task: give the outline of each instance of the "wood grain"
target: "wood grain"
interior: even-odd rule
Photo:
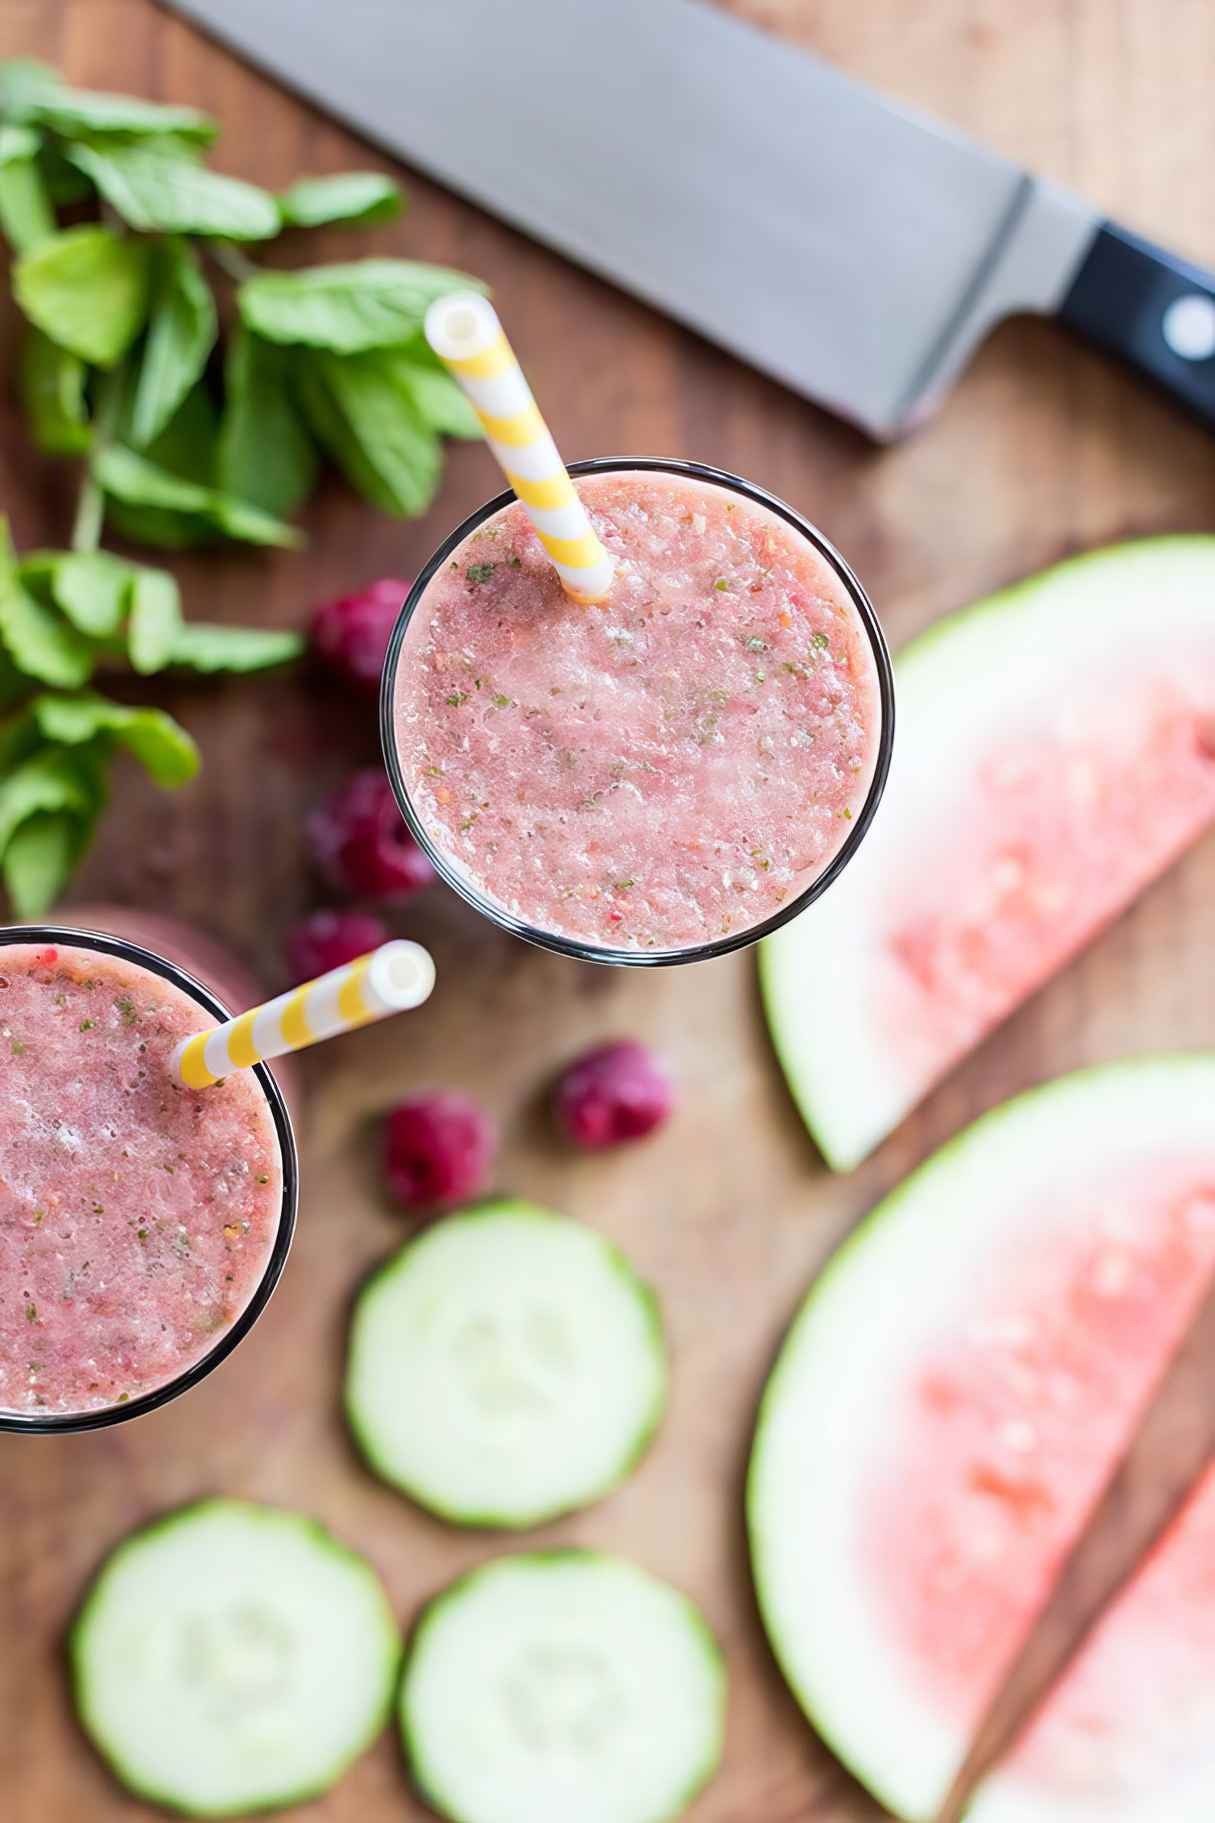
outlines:
[[[826,1176],[792,1113],[765,1043],[746,958],[655,975],[611,974],[525,950],[436,892],[407,925],[436,949],[443,985],[426,1017],[360,1035],[309,1062],[313,1096],[304,1136],[306,1186],[297,1248],[273,1307],[236,1357],[196,1392],[152,1418],[93,1437],[0,1441],[0,1787],[6,1823],[150,1818],[111,1784],[71,1727],[60,1664],[61,1631],[89,1571],[124,1530],[158,1509],[212,1489],[312,1508],[378,1563],[403,1617],[456,1570],[490,1555],[494,1541],[443,1530],[376,1485],[352,1460],[335,1407],[337,1363],[351,1288],[401,1233],[377,1194],[374,1115],[419,1083],[458,1083],[490,1104],[506,1135],[499,1181],[587,1218],[623,1243],[664,1295],[675,1356],[674,1405],[654,1452],[624,1490],[590,1513],[540,1536],[597,1543],[633,1555],[701,1600],[729,1653],[733,1693],[725,1768],[693,1812],[699,1823],[863,1823],[881,1815],[808,1732],[773,1669],[753,1613],[738,1500],[757,1393],[784,1324],[812,1273],[873,1200],[964,1121],[1027,1084],[1088,1061],[1215,1040],[1215,972],[1209,964],[1215,845],[1209,841],[946,1082],[862,1170],[844,1181]],[[408,216],[389,230],[331,237],[327,252],[405,251],[491,276],[520,354],[571,457],[620,450],[697,456],[752,475],[819,521],[858,565],[897,644],[940,613],[1071,548],[1141,531],[1215,527],[1215,444],[1129,378],[1041,323],[1010,323],[983,350],[938,420],[906,445],[885,452],[644,308],[414,177]],[[937,0],[742,0],[738,10],[1090,194],[1103,207],[1200,259],[1215,261],[1209,202],[1215,12],[1204,0],[1155,0]],[[300,837],[302,813],[347,766],[375,758],[373,715],[302,678],[174,689],[173,706],[203,743],[203,779],[170,801],[132,775],[79,884],[80,895],[165,905],[218,931],[276,983],[284,927],[313,899]],[[384,162],[144,0],[0,0],[0,55],[42,55],[75,81],[209,106],[223,121],[219,165],[272,186],[300,174]],[[494,486],[483,451],[454,450],[441,503],[421,525],[380,520],[335,489],[315,505],[303,554],[188,557],[178,566],[195,614],[298,625],[312,602],[378,573],[411,573],[450,525]],[[555,1066],[585,1040],[619,1032],[651,1038],[671,1055],[684,1086],[681,1117],[646,1149],[593,1162],[573,1161],[548,1141],[538,1096]],[[32,458],[9,397],[0,406],[0,494],[21,544],[64,539],[71,478]],[[312,1814],[340,1823],[419,1817],[387,1737]],[[0,330],[7,372],[15,338],[11,315]]]

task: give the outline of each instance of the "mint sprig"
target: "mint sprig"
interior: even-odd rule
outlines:
[[[69,548],[16,553],[0,520],[0,875],[18,915],[36,916],[54,900],[90,841],[116,754],[127,750],[164,786],[183,784],[198,764],[189,736],[160,710],[118,704],[92,687],[101,672],[251,672],[290,661],[303,646],[298,633],[189,621],[172,574],[102,548],[107,531],[138,545],[182,549],[229,541],[290,549],[302,540],[290,522],[329,465],[383,512],[406,517],[424,512],[441,479],[443,438],[478,436],[476,416],[426,347],[420,328],[428,303],[452,289],[483,288],[464,273],[392,257],[266,270],[249,257],[284,233],[293,259],[311,228],[384,223],[404,206],[400,187],[379,171],[301,177],[279,195],[207,166],[217,123],[202,110],[71,88],[46,64],[0,59],[0,232],[10,245],[12,294],[27,320],[18,389],[33,441],[44,454],[77,461],[82,477]],[[215,284],[231,292],[221,309]]]
[[[69,88],[46,65],[0,60],[0,228],[14,250],[13,294],[33,329],[23,360],[25,407],[38,446],[52,454],[88,455],[100,375],[125,363],[131,371],[128,421],[118,442],[157,463],[151,447],[195,388],[217,397],[222,432],[212,473],[184,477],[241,499],[275,519],[302,507],[326,461],[386,513],[410,517],[426,509],[441,473],[441,438],[480,434],[465,400],[424,349],[420,328],[429,303],[453,289],[484,289],[466,273],[400,258],[367,258],[331,264],[264,269],[248,257],[286,232],[293,253],[311,228],[386,222],[404,206],[400,187],[380,171],[302,177],[278,195],[204,163],[217,124],[200,110]],[[118,504],[108,517],[123,536],[170,549],[222,538],[261,542],[266,529],[238,512],[131,498],[130,487],[110,488],[103,478],[97,485]],[[226,361],[213,360],[221,314],[237,325]],[[91,199],[97,219],[61,225],[58,211]],[[216,308],[215,278],[234,289],[230,314]],[[325,355],[323,387],[317,380],[317,355]]]

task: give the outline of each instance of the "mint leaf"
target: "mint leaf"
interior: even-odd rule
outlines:
[[[36,157],[42,144],[41,137],[34,129],[21,125],[0,124],[0,166],[13,162],[28,162]]]
[[[159,436],[141,452],[145,459],[168,473],[209,488],[214,478],[217,425],[213,404],[203,385],[193,388]],[[211,519],[197,514],[138,504],[111,495],[107,507],[107,523],[114,531],[136,543],[171,549],[192,548],[215,541],[219,535]],[[120,442],[132,435],[131,413],[133,393],[119,419],[116,434]]]
[[[253,505],[218,490],[213,490],[210,513],[214,523],[229,538],[257,545],[293,549],[299,548],[306,542],[302,531]]]
[[[32,920],[41,916],[59,898],[90,836],[94,816],[87,812],[77,814],[67,811],[39,811],[27,817],[16,829],[3,852],[0,866],[12,912],[20,920]]]
[[[19,125],[0,125],[0,228],[12,247],[19,253],[32,249],[53,236],[57,225],[51,201],[38,162],[40,137],[29,128]]]
[[[260,545],[294,547],[302,541],[296,529],[216,489],[185,480],[128,449],[117,445],[102,450],[93,463],[93,474],[110,497],[136,507],[162,510],[194,517],[233,538]]]
[[[92,671],[93,655],[90,643],[56,614],[14,582],[0,589],[0,637],[17,669],[29,677],[63,688],[75,688],[86,681]]]
[[[212,522],[199,516],[153,507],[138,505],[109,495],[106,508],[106,524],[115,534],[136,545],[168,551],[190,550],[215,543],[219,536]]]
[[[148,247],[99,225],[87,225],[58,232],[20,257],[12,270],[15,298],[27,317],[51,339],[93,365],[110,368],[119,361],[144,325],[148,294]]]
[[[238,293],[238,306],[245,325],[268,340],[283,343],[299,343],[345,353],[398,344],[420,328],[430,302],[454,290],[486,290],[481,283],[459,272],[403,260],[371,259],[289,272],[265,272],[243,282]]]
[[[38,165],[48,194],[54,207],[72,206],[93,196],[93,187],[87,178],[68,161],[59,145],[53,141],[44,141],[38,155]]]
[[[131,566],[105,551],[66,553],[59,557],[50,578],[52,598],[75,628],[90,638],[101,640],[112,636],[121,624],[131,579]]]
[[[91,645],[56,612],[27,589],[18,572],[6,522],[0,519],[0,640],[17,670],[26,676],[64,688],[76,688],[87,680],[94,663]]]
[[[127,631],[128,652],[132,668],[141,676],[161,671],[170,661],[182,624],[179,590],[175,578],[165,570],[141,569],[136,571],[131,582]]]
[[[38,600],[49,606],[55,606],[52,586],[55,573],[67,552],[50,549],[36,549],[25,553],[18,559],[6,545],[6,562],[15,563],[16,574],[23,587]]]
[[[209,514],[211,490],[205,485],[182,478],[131,449],[117,444],[100,451],[93,462],[93,473],[107,493],[136,505],[158,507],[204,516]]]
[[[0,780],[38,749],[41,743],[27,700],[19,709],[0,722]],[[21,684],[28,697],[29,681],[22,679]]]
[[[15,58],[0,60],[0,114],[13,121],[24,118],[24,109],[33,103],[62,92],[62,86],[57,72],[53,67],[34,59]]]
[[[59,346],[33,326],[25,336],[21,357],[20,382],[23,403],[35,444],[47,454],[76,455],[87,449],[91,438],[85,396],[87,368],[79,356]]]
[[[314,431],[355,489],[381,510],[395,516],[415,516],[424,511],[432,499],[441,473],[441,448],[435,432],[427,425],[412,402],[392,381],[375,351],[343,358],[317,353],[304,362],[300,377],[301,398]]]
[[[65,750],[44,746],[0,780],[0,852],[5,851],[16,830],[27,818],[44,811],[68,811],[80,816],[90,816],[96,805],[96,796],[86,771]]]
[[[217,334],[217,317],[212,293],[202,274],[196,254],[187,242],[172,239],[162,246],[145,350],[133,401],[131,431],[134,442],[141,447],[151,442],[164,428],[202,374]]]
[[[173,649],[172,661],[174,665],[205,674],[218,672],[247,673],[280,665],[298,657],[304,649],[305,642],[301,634],[288,630],[258,629],[207,623],[189,622],[182,626]]]
[[[480,439],[484,434],[475,412],[463,392],[425,342],[423,337],[419,336],[402,348],[382,351],[380,357],[385,377],[404,392],[427,423],[440,434],[466,439]]]
[[[10,63],[7,78],[0,74],[0,105],[11,119],[46,125],[66,139],[112,135],[135,137],[168,135],[205,145],[215,138],[218,129],[214,119],[194,108],[159,104],[115,93],[71,89],[60,85],[53,71],[32,72],[28,64],[14,82]]]
[[[404,205],[400,187],[386,175],[370,172],[350,172],[338,175],[300,179],[277,199],[284,225],[306,228],[332,224],[365,225],[387,221],[398,215]]]
[[[139,145],[78,145],[69,148],[68,158],[91,179],[107,202],[129,225],[143,232],[212,235],[234,240],[272,239],[282,227],[275,197],[257,187],[182,158],[178,153]]]
[[[218,480],[226,492],[278,516],[290,514],[308,497],[315,483],[318,463],[315,448],[298,413],[288,387],[289,354],[282,348],[266,343],[237,324],[229,344],[225,372],[225,406],[219,435]]]
[[[149,461],[183,479],[209,486],[216,480],[218,418],[214,403],[205,387],[199,383],[190,391],[160,433],[140,453]],[[134,392],[127,412],[120,417],[115,439],[120,442],[129,441],[133,434]]]
[[[29,684],[13,663],[4,646],[0,643],[0,711],[6,710],[28,694]],[[5,768],[5,730],[0,726],[0,776]]]
[[[168,715],[154,708],[137,708],[115,702],[89,691],[76,696],[46,695],[36,698],[31,706],[36,725],[47,740],[65,746],[85,745],[107,735],[124,747],[139,761],[155,783],[166,788],[181,786],[195,776],[200,765],[197,747],[186,731]]]

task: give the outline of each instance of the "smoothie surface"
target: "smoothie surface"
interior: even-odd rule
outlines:
[[[0,1409],[33,1413],[77,1413],[122,1404],[167,1383],[204,1356],[247,1307],[265,1271],[280,1218],[283,1185],[280,1149],[268,1103],[255,1078],[242,1072],[199,1094],[177,1085],[170,1071],[170,1058],[179,1038],[214,1024],[214,1018],[171,982],[135,964],[84,948],[6,945],[0,936]]]
[[[536,928],[607,948],[673,950],[714,941],[760,924],[812,884],[844,842],[872,783],[880,726],[878,676],[868,635],[844,582],[807,539],[779,516],[718,485],[647,470],[585,476],[576,484],[600,537],[619,562],[611,595],[595,608],[578,607],[565,596],[521,505],[513,502],[469,536],[431,581],[407,628],[396,676],[395,729],[403,776],[417,816],[449,863],[490,899]]]

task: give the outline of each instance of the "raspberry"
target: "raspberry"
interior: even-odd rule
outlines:
[[[400,903],[435,880],[435,872],[428,858],[414,841],[402,819],[383,771],[374,768],[356,772],[310,815],[307,826],[315,863],[332,886],[351,896]]]
[[[568,1138],[586,1150],[599,1150],[644,1137],[663,1125],[672,1111],[675,1099],[673,1085],[664,1064],[645,1046],[635,1041],[612,1041],[585,1051],[568,1066],[556,1084],[554,1106],[557,1122]]]
[[[312,645],[317,655],[347,681],[372,695],[378,691],[390,636],[411,584],[401,579],[384,578],[368,584],[364,589],[320,606],[314,614],[311,631]]]
[[[398,1103],[388,1114],[386,1124],[385,1167],[389,1191],[407,1211],[443,1209],[474,1197],[484,1189],[496,1142],[494,1127],[486,1113],[468,1097],[455,1092],[433,1092]]]
[[[388,938],[387,928],[380,918],[371,914],[352,911],[318,910],[294,927],[287,938],[287,957],[293,980],[300,983],[337,968],[377,947]]]

